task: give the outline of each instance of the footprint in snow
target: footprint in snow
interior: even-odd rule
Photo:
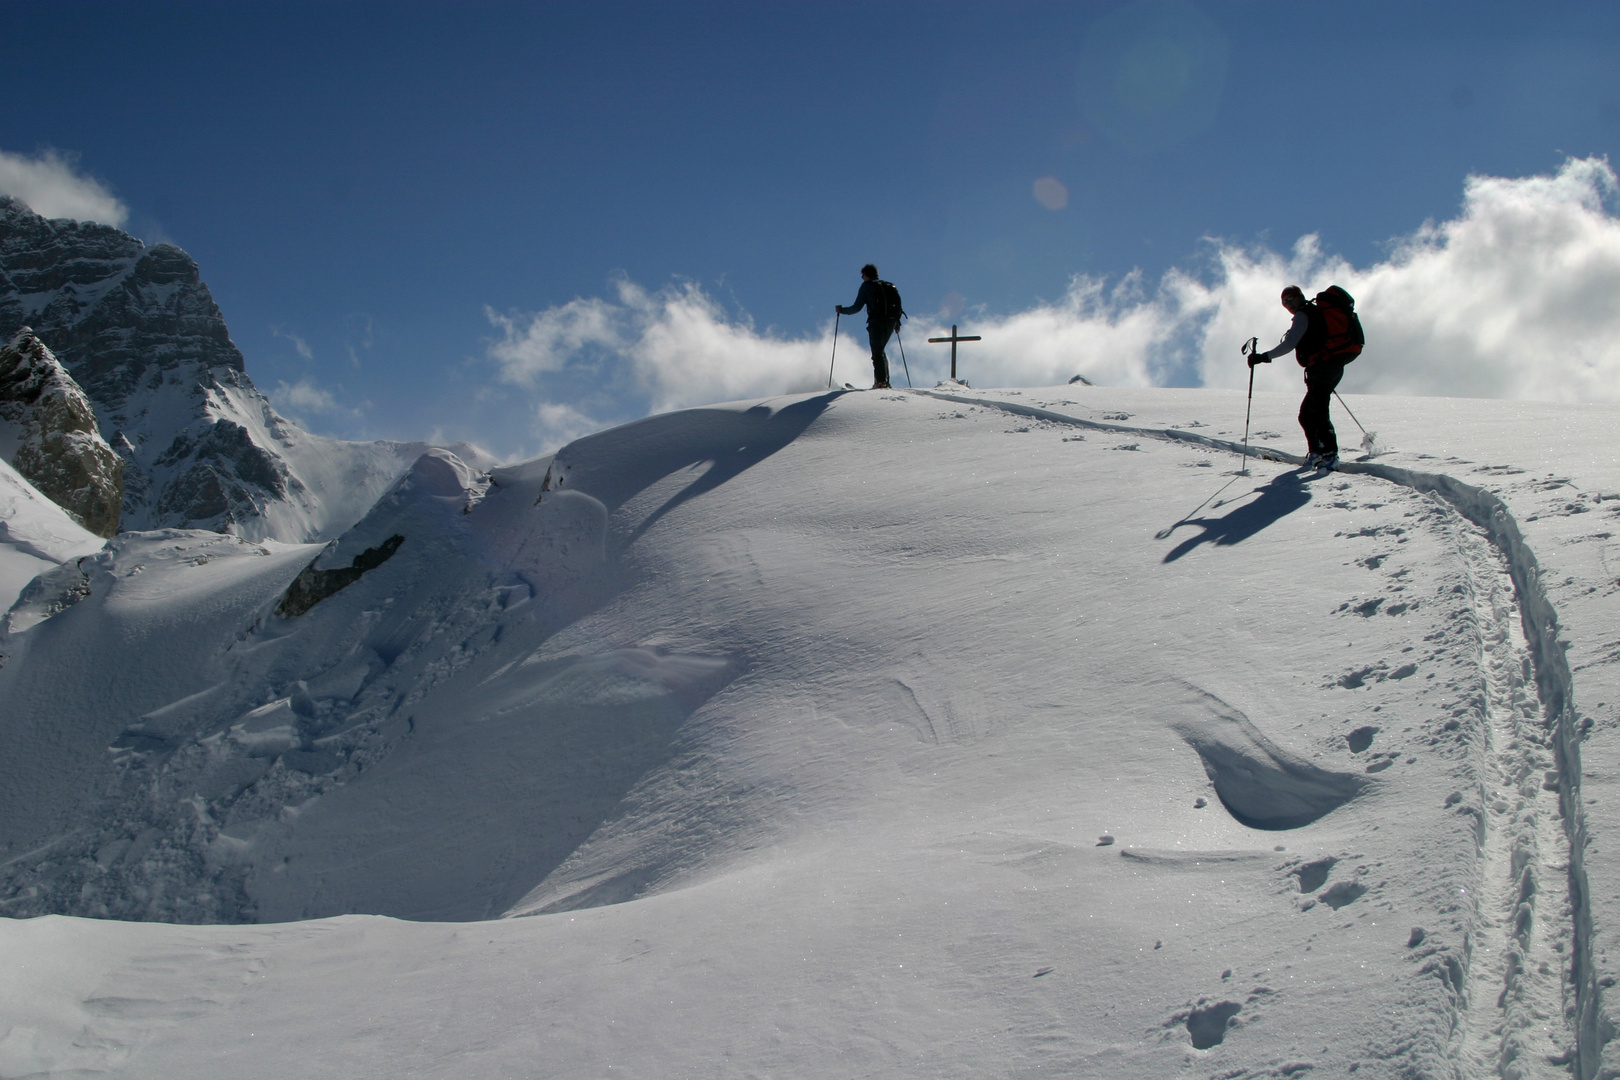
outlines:
[[[1365,685],[1369,677],[1381,680],[1384,673],[1380,670],[1382,662],[1380,664],[1365,666],[1347,673],[1335,681],[1334,685],[1349,689],[1354,689]]]
[[[1346,737],[1351,752],[1358,754],[1368,749],[1372,743],[1375,735],[1382,729],[1375,726],[1362,726],[1349,733]]]
[[[1318,899],[1327,904],[1336,911],[1353,902],[1367,892],[1366,886],[1354,881],[1340,881],[1331,886],[1319,895]]]
[[[1304,864],[1290,873],[1297,878],[1300,893],[1314,893],[1324,885],[1332,869],[1338,861],[1335,857],[1327,857]]]
[[[1233,1019],[1242,1009],[1240,1002],[1222,1001],[1210,1005],[1195,1007],[1186,1015],[1185,1022],[1194,1049],[1208,1049],[1223,1042]]]

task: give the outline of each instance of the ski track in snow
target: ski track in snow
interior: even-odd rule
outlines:
[[[1467,1011],[1460,1029],[1460,1055],[1481,1075],[1493,1072],[1508,1078],[1566,1075],[1564,1067],[1550,1063],[1544,1035],[1565,1028],[1566,1007],[1573,1004],[1564,942],[1571,941],[1568,840],[1560,829],[1541,825],[1561,819],[1554,752],[1534,695],[1533,672],[1517,600],[1500,554],[1488,548],[1477,531],[1458,529],[1458,549],[1467,570],[1481,650],[1483,732],[1485,752],[1479,791],[1466,797],[1477,815],[1482,857],[1479,893],[1474,899],[1475,931],[1468,941],[1468,972],[1463,996]]]
[[[1338,472],[1375,476],[1431,496],[1465,519],[1450,526],[1465,569],[1480,648],[1480,692],[1476,700],[1484,743],[1478,792],[1452,794],[1446,801],[1475,816],[1480,863],[1476,895],[1468,899],[1475,921],[1464,950],[1453,1051],[1471,1076],[1495,1075],[1510,1080],[1568,1076],[1572,1064],[1580,1077],[1592,1075],[1608,1036],[1597,1028],[1589,893],[1581,858],[1586,836],[1580,792],[1579,750],[1572,679],[1559,637],[1556,611],[1542,585],[1539,567],[1511,513],[1496,495],[1448,476],[1386,466],[1366,460],[1341,462]],[[1192,443],[1304,466],[1303,457],[1178,429],[1152,429],[1124,425],[1127,414],[1113,414],[1108,422],[1072,417],[1044,408],[935,390],[916,390],[930,397],[1082,428]],[[1457,978],[1440,957],[1429,968],[1449,981]],[[1412,934],[1421,947],[1422,927]]]

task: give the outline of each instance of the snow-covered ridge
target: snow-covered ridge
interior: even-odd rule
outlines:
[[[130,1075],[200,1076],[254,1031],[246,1075],[276,1075],[313,1048],[347,1075],[596,1074],[982,1076],[1021,1072],[1129,1078],[1180,1075],[1556,1076],[1603,1060],[1614,869],[1605,801],[1584,808],[1590,938],[1564,895],[1571,871],[1558,733],[1537,696],[1532,620],[1498,540],[1443,497],[1360,471],[1316,476],[1264,458],[1233,476],[1244,398],[1228,392],[1058,388],[978,393],[978,404],[909,392],[817,394],[670,413],[577,441],[548,461],[482,472],[432,454],[328,550],[181,532],[126,537],[83,565],[89,592],[17,635],[0,679],[0,715],[58,719],[0,731],[0,761],[58,761],[0,784],[2,912],[108,907],[105,915],[273,920],[367,911],[420,920],[485,920],[474,928],[356,916],[224,929],[49,918],[0,923],[0,944],[23,965],[0,969],[0,1000],[29,1034],[0,1044],[0,1071],[109,1068]],[[1396,446],[1447,446],[1445,461],[1405,450],[1366,464],[1462,480],[1510,508],[1569,648],[1568,680],[1585,702],[1582,799],[1602,798],[1620,717],[1610,557],[1620,466],[1580,455],[1609,441],[1616,410],[1555,409],[1567,446],[1512,436],[1546,427],[1534,405],[1379,399]],[[293,618],[274,612],[305,568],[340,570],[398,538],[391,554]],[[85,655],[141,677],[89,689],[59,676]],[[1263,394],[1254,404],[1261,443],[1298,403]],[[386,1010],[363,990],[393,986]]]

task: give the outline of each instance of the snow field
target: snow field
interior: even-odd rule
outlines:
[[[125,1075],[330,1075],[1164,1075],[1564,1074],[1575,919],[1562,909],[1559,797],[1541,787],[1557,758],[1537,710],[1505,564],[1479,531],[1438,498],[1358,474],[1309,478],[1265,460],[1233,478],[1233,456],[1151,434],[1172,424],[1219,437],[1240,394],[1071,388],[1001,396],[1138,432],[1101,431],[913,393],[817,395],[670,414],[579,441],[546,464],[497,472],[492,485],[442,458],[424,464],[317,564],[337,567],[394,534],[407,537],[394,557],[301,617],[278,620],[268,609],[317,549],[231,561],[252,600],[216,608],[200,567],[172,558],[135,593],[99,592],[17,636],[42,675],[95,644],[98,662],[157,668],[119,703],[81,702],[104,748],[136,718],[165,748],[91,759],[194,813],[127,864],[147,825],[101,876],[235,896],[213,915],[317,921],[192,928],[49,919],[0,923],[21,955],[54,959],[0,976],[10,1031],[0,1036],[0,1073],[110,1067]],[[129,797],[108,815],[42,819],[31,839],[99,851],[162,800]],[[7,904],[92,882],[8,853]],[[241,760],[273,763],[239,791],[197,792],[208,771]],[[98,637],[95,606],[147,615],[149,632]],[[325,752],[343,764],[298,788],[284,757]],[[219,616],[183,648],[165,627],[197,605]],[[529,918],[438,924],[340,915],[348,910],[425,919]],[[26,686],[8,667],[0,675],[4,716]],[[194,863],[142,867],[203,843]],[[315,739],[271,757],[279,732]]]

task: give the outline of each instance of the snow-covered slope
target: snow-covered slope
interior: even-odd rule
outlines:
[[[83,566],[88,593],[57,609],[26,598],[0,679],[0,912],[102,915],[1,921],[0,1074],[98,1069],[126,1076],[1111,1076],[1556,1076],[1596,1074],[1606,1038],[1619,876],[1609,855],[1619,707],[1611,520],[1620,509],[1613,408],[1350,398],[1395,452],[1325,477],[1263,459],[1235,477],[1241,394],[1069,387],[1051,391],[819,394],[672,413],[585,438],[549,460],[483,474],[443,452],[428,455],[329,550],[176,531],[121,537]],[[1291,398],[1259,396],[1256,443],[1292,447]],[[175,926],[112,919],[258,920],[269,925]],[[326,595],[311,607],[285,601],[295,579]]]
[[[8,464],[0,458],[0,604],[9,608],[21,592],[35,577],[71,560],[94,553],[102,546],[104,540],[85,529],[58,505],[41,494]]]

